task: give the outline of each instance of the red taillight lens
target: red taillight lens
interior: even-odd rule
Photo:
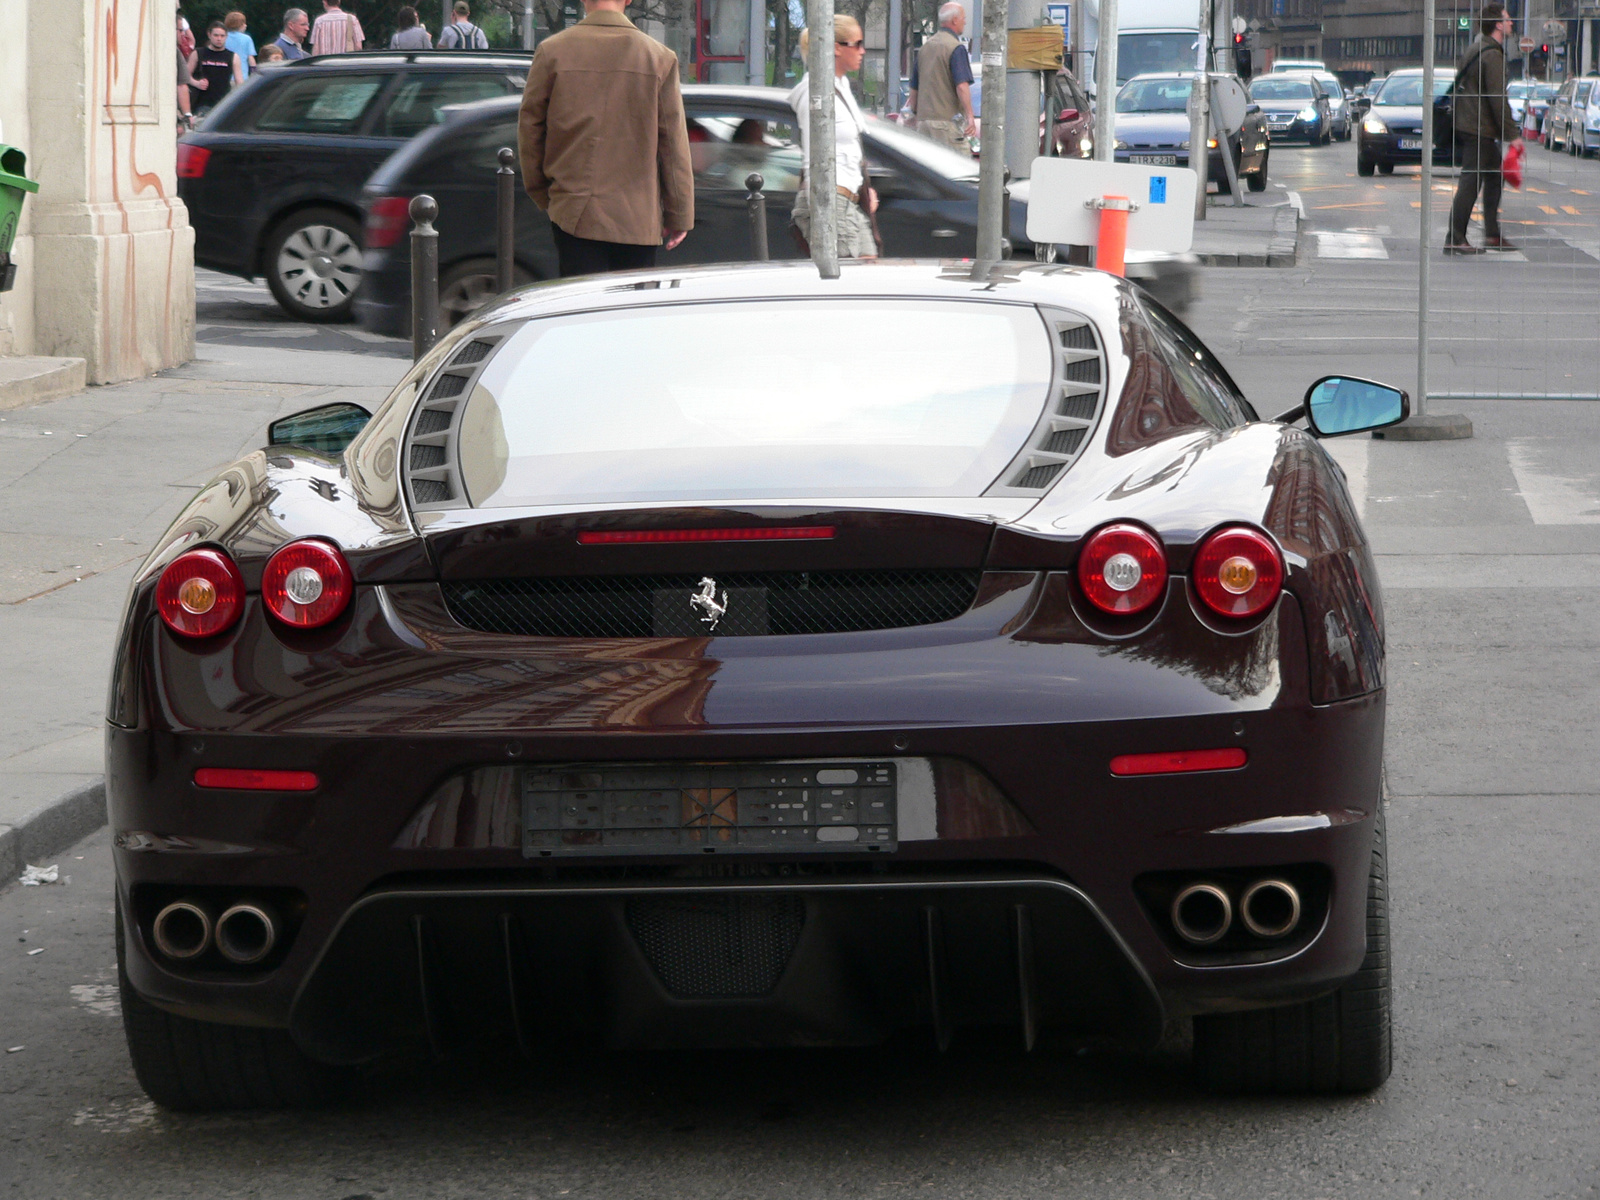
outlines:
[[[215,789],[293,791],[310,791],[318,788],[319,780],[314,772],[299,770],[265,770],[230,768],[201,768],[194,771],[193,782],[197,787]]]
[[[1138,525],[1114,524],[1101,529],[1089,538],[1079,556],[1077,568],[1079,582],[1088,600],[1104,612],[1117,615],[1132,615],[1145,610],[1157,601],[1165,588],[1167,571],[1164,549],[1155,535]]]
[[[1130,776],[1238,769],[1247,763],[1247,752],[1240,747],[1205,750],[1121,755],[1112,757],[1109,769],[1114,776]]]
[[[223,632],[234,624],[242,612],[245,592],[242,576],[230,558],[218,550],[199,549],[185,552],[166,567],[158,581],[156,592],[157,609],[162,619],[173,632],[186,637],[208,637]]]
[[[198,179],[204,176],[212,151],[204,147],[181,142],[177,145],[176,174],[178,178],[191,179]]]
[[[1204,541],[1196,552],[1192,572],[1196,592],[1207,607],[1219,615],[1236,618],[1249,618],[1264,612],[1277,600],[1284,578],[1284,566],[1277,546],[1264,533],[1250,527],[1236,526],[1219,530]]]
[[[409,198],[398,196],[385,196],[373,200],[367,208],[365,222],[365,246],[372,249],[385,249],[396,245],[406,231],[409,221]]]
[[[282,547],[268,561],[262,575],[262,597],[269,611],[281,621],[297,628],[316,628],[327,624],[339,616],[347,606],[353,593],[353,578],[345,559],[336,547],[320,540],[306,539]]]

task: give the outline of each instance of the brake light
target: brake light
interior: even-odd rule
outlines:
[[[262,597],[269,611],[285,624],[304,629],[321,627],[331,622],[345,610],[353,593],[353,577],[344,557],[336,547],[318,539],[304,539],[281,547],[268,561],[262,575]]]
[[[242,576],[233,561],[222,552],[211,549],[198,549],[185,552],[165,568],[157,583],[156,602],[159,615],[170,630],[184,637],[201,638],[221,633],[233,625],[242,612],[245,592]]]
[[[367,207],[365,221],[365,246],[371,249],[387,249],[398,243],[409,225],[409,198],[401,196],[384,196],[373,200]]]
[[[204,176],[212,151],[204,147],[183,142],[177,144],[176,177],[186,179],[198,179]]]
[[[1202,543],[1195,555],[1192,572],[1195,589],[1205,606],[1219,615],[1236,618],[1252,617],[1264,612],[1275,602],[1281,590],[1285,572],[1277,545],[1261,531],[1245,526],[1233,526],[1215,532]]]
[[[1167,571],[1164,549],[1155,535],[1142,527],[1130,524],[1114,524],[1102,528],[1089,538],[1079,556],[1077,567],[1078,578],[1085,595],[1094,606],[1109,614],[1130,615],[1144,611],[1157,601],[1165,588]]]
[[[1110,771],[1114,776],[1129,776],[1238,769],[1247,763],[1247,752],[1241,748],[1222,748],[1205,750],[1119,755],[1111,758]]]
[[[310,791],[318,788],[319,780],[314,772],[299,770],[266,770],[231,768],[201,768],[194,771],[193,782],[197,787],[216,789],[291,791]]]

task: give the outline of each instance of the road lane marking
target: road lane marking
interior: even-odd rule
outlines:
[[[1575,207],[1567,205],[1562,205],[1561,210],[1568,215],[1579,216],[1584,215]]]
[[[1577,478],[1554,475],[1540,469],[1539,462],[1543,452],[1563,442],[1552,438],[1513,438],[1507,440],[1508,459],[1520,493],[1536,525],[1577,525],[1600,524],[1600,488],[1593,477]]]
[[[1380,237],[1371,234],[1352,232],[1312,231],[1318,242],[1318,256],[1322,258],[1339,259],[1389,259],[1389,254]]]
[[[1536,205],[1541,212],[1551,216],[1558,215],[1558,210],[1554,207],[1543,204]]]

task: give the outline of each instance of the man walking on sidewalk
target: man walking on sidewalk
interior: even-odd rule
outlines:
[[[311,55],[338,54],[362,50],[364,42],[364,33],[357,17],[342,10],[341,0],[323,0],[324,12],[314,22],[311,32]]]
[[[452,22],[442,29],[436,42],[436,49],[489,50],[487,39],[482,29],[471,23],[469,4],[464,0],[454,0]]]
[[[958,0],[949,0],[938,9],[941,30],[923,44],[913,62],[910,83],[909,105],[916,118],[917,129],[932,139],[962,152],[971,153],[966,139],[978,134],[973,115],[971,90],[973,81],[968,48],[958,40],[965,26],[965,11]]]
[[[293,61],[309,57],[302,44],[310,29],[310,21],[305,10],[298,8],[291,8],[285,11],[282,31],[274,43],[280,48],[286,60]]]
[[[1498,214],[1503,182],[1499,141],[1516,141],[1522,136],[1506,96],[1504,40],[1515,26],[1502,3],[1491,0],[1482,9],[1481,32],[1458,63],[1453,96],[1453,126],[1461,169],[1444,250],[1445,254],[1475,254],[1487,250],[1510,251],[1518,248],[1501,234]],[[1481,187],[1485,238],[1482,250],[1467,241],[1468,224]]]
[[[584,0],[586,19],[539,44],[526,84],[519,121],[519,145],[524,185],[532,200],[550,215],[561,276],[653,267],[658,246],[675,249],[693,226],[693,180],[685,115],[678,79],[679,63],[674,52],[637,29],[623,13],[625,0]]]

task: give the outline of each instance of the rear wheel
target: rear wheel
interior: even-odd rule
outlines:
[[[311,1107],[337,1097],[348,1074],[312,1061],[299,1050],[286,1031],[215,1024],[172,1015],[147,1002],[133,989],[126,973],[124,924],[119,902],[114,920],[120,1000],[127,1043],[138,1083],[149,1097],[163,1107],[180,1111]]]
[[[262,267],[274,299],[290,316],[303,321],[321,323],[349,320],[362,272],[361,232],[355,219],[334,209],[316,208],[299,211],[276,226],[266,241]]]
[[[1259,169],[1247,176],[1247,183],[1250,191],[1259,193],[1266,190],[1268,182],[1268,166],[1270,153],[1264,151]]]
[[[1202,1085],[1222,1093],[1303,1092],[1364,1092],[1378,1087],[1389,1077],[1392,1067],[1391,974],[1384,817],[1380,806],[1370,867],[1366,911],[1366,954],[1356,976],[1333,994],[1292,1006],[1194,1018],[1194,1067]]]
[[[452,328],[461,321],[498,297],[496,263],[492,258],[466,260],[452,266],[442,274],[439,283],[439,296],[441,323],[444,329]],[[533,281],[533,277],[519,266],[515,266],[513,287],[519,287]]]

